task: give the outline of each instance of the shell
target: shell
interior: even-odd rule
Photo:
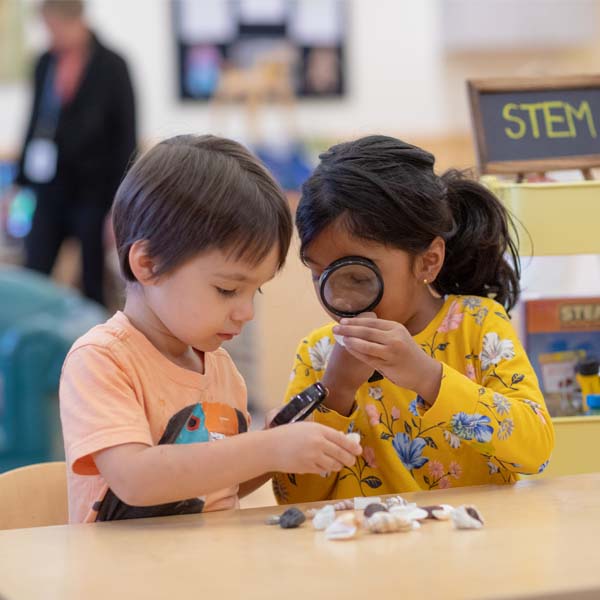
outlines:
[[[403,506],[408,504],[408,503],[403,497],[399,496],[393,496],[385,499],[384,499],[383,503],[388,509],[392,507],[393,506]]]
[[[271,515],[266,518],[265,523],[268,525],[278,525],[280,522],[280,515]]]
[[[305,511],[306,517],[313,518],[321,510],[327,506],[331,506],[336,511],[341,511],[350,510],[354,509],[354,503],[352,499],[344,499],[333,504],[329,504],[318,508],[311,508]]]
[[[427,511],[429,519],[442,520],[448,520],[451,518],[451,514],[454,509],[451,505],[443,504],[439,505],[436,505],[420,507],[423,510]]]
[[[361,438],[360,434],[356,432],[349,432],[351,433],[346,433],[346,437],[347,439],[355,442],[360,445]]]
[[[350,510],[354,509],[354,503],[353,499],[344,499],[342,500],[337,502],[333,505],[336,510],[337,511]]]
[[[381,503],[381,499],[378,497],[355,497],[353,506],[354,510],[364,510],[369,504],[376,503]]]
[[[414,503],[403,505],[398,505],[390,507],[389,511],[394,514],[405,518],[411,520],[422,520],[427,519],[429,515],[427,511],[419,507]]]
[[[336,520],[350,525],[358,526],[362,524],[363,520],[362,516],[358,513],[353,511],[351,512],[346,512],[338,517]]]
[[[326,538],[329,540],[346,540],[356,537],[357,531],[356,525],[351,524],[341,519],[337,519],[330,525],[329,525],[325,531]]]
[[[404,532],[410,531],[414,529],[414,522],[401,515],[390,512],[381,512],[381,511],[374,514],[365,521],[366,528],[373,533],[381,533]]]
[[[315,512],[312,522],[313,526],[316,530],[324,530],[332,524],[335,520],[335,510],[333,505],[327,505]]]
[[[483,517],[475,506],[467,505],[463,505],[451,511],[451,517],[454,527],[458,529],[479,529],[483,527],[484,523]]]
[[[382,511],[387,512],[388,509],[382,504],[374,503],[370,503],[364,510],[364,518],[368,518],[377,512],[381,512]]]
[[[345,347],[344,338],[344,337],[337,334],[333,334],[335,335],[333,336],[336,342],[337,343],[343,347]]]

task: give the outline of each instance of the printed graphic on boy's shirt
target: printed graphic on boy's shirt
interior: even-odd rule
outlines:
[[[178,412],[170,419],[160,440],[157,445],[172,444],[185,444],[209,442],[248,431],[248,425],[245,417],[241,411],[226,404],[212,403],[197,403],[186,407]],[[121,501],[110,488],[102,500],[95,503],[94,509],[97,513],[95,521],[104,521],[188,514],[198,513],[202,512],[205,502],[205,498],[195,498],[153,506],[141,507],[131,506]]]

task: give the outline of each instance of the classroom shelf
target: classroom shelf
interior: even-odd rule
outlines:
[[[527,183],[521,184],[500,181],[492,177],[485,177],[484,182],[502,201],[518,220],[517,226],[520,240],[520,254],[527,256],[548,256],[590,254],[600,254],[600,181],[585,181],[566,183]],[[524,232],[522,224],[528,233]]]

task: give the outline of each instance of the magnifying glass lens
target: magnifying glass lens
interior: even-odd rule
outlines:
[[[326,278],[322,281],[321,296],[324,303],[332,312],[342,315],[356,315],[371,310],[381,297],[383,283],[378,272],[368,265],[349,262],[331,269]]]

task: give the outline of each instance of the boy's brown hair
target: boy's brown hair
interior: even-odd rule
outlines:
[[[158,261],[156,277],[169,272],[198,253],[219,249],[251,264],[259,264],[274,247],[278,249],[279,269],[284,265],[292,233],[292,216],[283,192],[265,168],[246,148],[234,141],[210,135],[182,135],[161,142],[146,153],[133,165],[118,189],[113,206],[113,224],[121,271],[126,280],[135,281],[129,262],[129,250],[138,239],[148,242],[148,253]]]

